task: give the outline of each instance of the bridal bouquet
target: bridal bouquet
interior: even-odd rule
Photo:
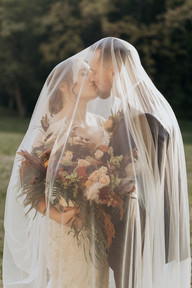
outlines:
[[[112,214],[118,214],[121,220],[123,217],[125,200],[128,195],[136,189],[133,180],[126,193],[122,193],[120,184],[125,172],[125,168],[131,161],[131,155],[126,155],[126,159],[121,155],[114,156],[113,149],[110,145],[97,145],[86,138],[77,135],[75,126],[74,124],[67,141],[64,154],[62,154],[62,147],[58,148],[54,156],[54,162],[57,167],[55,179],[52,188],[52,192],[49,198],[51,204],[62,212],[66,206],[73,206],[77,208],[77,218],[80,218],[83,224],[80,229],[76,224],[76,220],[72,221],[71,230],[79,240],[82,232],[85,231],[92,248],[94,243],[94,247],[98,261],[101,257],[106,255],[106,251],[110,246],[112,242],[112,238],[115,237],[115,230],[111,218]],[[31,152],[21,151],[19,153],[22,157],[20,172],[22,188],[22,195],[25,195],[24,205],[30,207],[30,209],[37,207],[39,199],[45,196],[45,183],[46,173],[54,143],[53,141],[49,141],[50,137],[39,146],[33,148]],[[45,116],[42,120],[42,128],[47,131],[48,120]],[[113,124],[113,119],[109,119],[103,125],[108,132],[107,124]],[[132,153],[136,159],[138,154],[135,149]]]

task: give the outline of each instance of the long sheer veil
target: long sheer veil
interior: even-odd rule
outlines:
[[[16,153],[13,169],[7,193],[4,224],[5,232],[3,270],[3,279],[4,287],[23,287],[38,288],[51,287],[51,274],[49,269],[50,245],[51,236],[50,232],[52,211],[58,211],[61,222],[57,234],[63,235],[66,226],[72,221],[68,229],[69,235],[73,235],[78,247],[84,246],[83,256],[91,266],[92,283],[89,287],[97,287],[93,279],[104,261],[111,270],[108,287],[139,288],[177,288],[190,287],[190,245],[188,197],[185,158],[181,133],[175,116],[169,104],[152,82],[143,68],[137,50],[130,44],[117,38],[109,37],[101,40],[79,53],[57,65],[50,73],[42,89],[25,136]],[[62,288],[62,262],[67,262],[67,248],[63,252],[62,243],[58,242],[59,247],[56,264],[58,273],[57,288]],[[65,212],[75,208],[75,216],[67,221]],[[40,212],[39,203],[43,198],[45,202],[45,210]],[[81,108],[86,107],[82,115]]]

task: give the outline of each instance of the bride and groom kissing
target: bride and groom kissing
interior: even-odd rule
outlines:
[[[129,43],[113,37],[106,37],[76,55],[58,64],[49,75],[42,90],[28,129],[17,153],[7,193],[5,220],[4,270],[4,287],[34,287],[113,288],[162,287],[188,287],[190,270],[186,279],[185,275],[190,265],[190,246],[188,204],[185,164],[181,134],[174,114],[170,106],[143,69],[136,49]]]

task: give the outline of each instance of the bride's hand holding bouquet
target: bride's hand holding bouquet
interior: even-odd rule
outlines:
[[[81,236],[81,233],[85,233],[90,241],[91,248],[94,237],[89,236],[93,233],[101,236],[95,237],[96,247],[96,253],[99,259],[102,255],[106,255],[106,251],[111,246],[112,240],[115,236],[115,229],[111,218],[114,213],[121,221],[124,213],[124,204],[129,194],[134,192],[135,188],[134,181],[130,180],[127,190],[122,193],[121,184],[125,173],[127,161],[131,163],[130,157],[114,154],[112,145],[99,145],[94,143],[87,138],[77,135],[75,124],[73,126],[67,140],[64,153],[63,154],[62,147],[58,148],[54,155],[54,165],[52,165],[52,170],[55,166],[55,178],[50,195],[45,195],[45,185],[47,169],[53,152],[54,141],[51,136],[53,131],[48,134],[45,141],[38,146],[33,147],[31,153],[24,151],[18,152],[22,157],[20,172],[22,187],[21,195],[24,196],[24,205],[29,207],[29,210],[34,208],[42,214],[46,214],[46,201],[49,202],[49,217],[57,222],[66,226],[70,227],[77,239]],[[115,114],[102,125],[111,138],[120,120],[120,114]],[[46,116],[47,121],[46,130],[43,125],[44,121],[40,121],[45,132],[48,128],[48,120]],[[137,154],[134,150],[135,159],[137,159]],[[95,224],[94,231],[92,231],[93,223]]]

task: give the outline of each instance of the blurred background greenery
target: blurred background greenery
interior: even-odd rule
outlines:
[[[191,79],[192,71],[192,39],[191,35],[192,27],[192,0],[86,0],[0,0],[0,98],[0,105],[7,107],[12,110],[17,110],[21,117],[28,115],[32,112],[42,86],[51,70],[56,64],[100,39],[107,36],[112,36],[124,39],[134,45],[139,53],[144,67],[158,88],[165,96],[173,108],[177,117],[191,119],[192,115],[192,83]]]
[[[126,40],[135,46],[139,53],[143,66],[155,84],[171,105],[179,121],[184,140],[187,165],[190,207],[192,207],[192,99],[192,83],[191,79],[192,71],[192,39],[191,35],[192,27],[192,0],[62,0],[0,0],[0,259],[2,259],[3,235],[3,219],[6,190],[10,176],[15,153],[26,131],[28,123],[43,84],[48,75],[55,65],[104,37],[113,36]]]

